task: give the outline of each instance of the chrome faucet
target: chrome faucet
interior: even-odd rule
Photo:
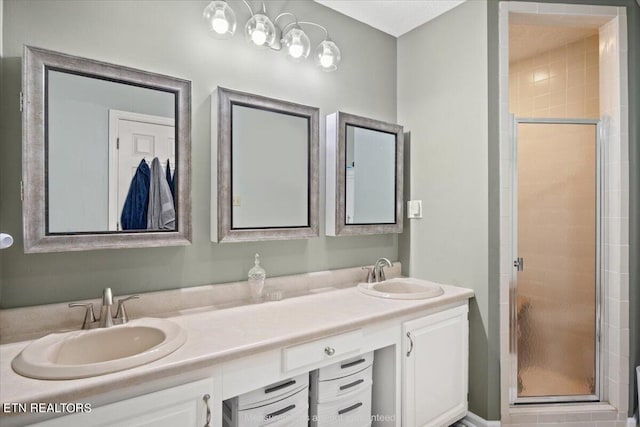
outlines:
[[[113,318],[111,310],[113,303],[113,298],[111,288],[104,288],[103,291],[102,303],[99,321],[99,328],[105,328],[112,327],[114,323],[113,322]]]
[[[119,300],[115,317],[112,314],[113,298],[111,288],[104,288],[103,291],[102,304],[100,312],[100,318],[96,319],[94,314],[93,303],[70,303],[68,307],[85,307],[86,309],[84,320],[81,329],[108,328],[120,324],[125,324],[129,320],[126,312],[124,303],[129,300],[134,299],[138,299],[140,295],[133,295]]]
[[[386,258],[379,258],[374,265],[372,275],[372,282],[380,282],[385,280],[384,267],[392,267],[393,264]]]

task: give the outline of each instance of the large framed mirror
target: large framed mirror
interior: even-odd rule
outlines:
[[[318,236],[318,211],[319,109],[312,107],[222,88],[217,88],[218,110],[218,210],[217,221],[218,241],[249,241],[294,239]]]
[[[326,234],[330,236],[338,236],[368,234],[401,233],[403,229],[403,153],[404,135],[402,126],[337,111],[326,118],[327,161]]]
[[[190,181],[190,124],[191,82],[185,80],[33,47],[25,46],[23,58],[23,215],[25,252],[53,252],[97,249],[184,245],[191,242]]]

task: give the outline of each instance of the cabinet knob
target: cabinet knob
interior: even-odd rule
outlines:
[[[327,355],[329,356],[333,356],[335,353],[335,349],[331,347],[326,347],[324,350]]]

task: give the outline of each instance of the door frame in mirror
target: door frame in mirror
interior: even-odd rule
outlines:
[[[319,236],[319,108],[312,107],[285,101],[218,87],[217,92],[218,107],[217,170],[217,242],[279,240],[298,239]],[[233,206],[231,191],[232,178],[231,163],[232,133],[231,111],[234,104],[307,118],[309,122],[308,147],[308,212],[309,222],[307,227],[293,227],[234,229],[230,226]]]
[[[190,188],[191,144],[191,82],[186,80],[29,46],[25,46],[23,54],[22,100],[22,193],[24,253],[76,251],[88,250],[189,245],[191,241],[191,211]],[[176,161],[178,173],[177,178],[176,231],[99,232],[46,234],[48,208],[46,204],[46,147],[45,74],[48,67],[59,71],[99,78],[174,93],[177,134]]]
[[[326,235],[331,236],[347,236],[373,234],[400,233],[403,231],[403,169],[404,134],[402,126],[338,111],[326,117]],[[346,129],[347,125],[394,134],[396,142],[395,159],[395,223],[377,224],[346,224],[346,217]]]

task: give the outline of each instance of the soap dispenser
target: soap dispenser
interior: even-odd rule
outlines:
[[[264,285],[266,277],[266,272],[260,265],[259,253],[258,255],[256,252],[255,256],[254,267],[251,268],[248,273],[248,281],[251,293],[251,298],[255,301],[259,301],[262,297]]]

